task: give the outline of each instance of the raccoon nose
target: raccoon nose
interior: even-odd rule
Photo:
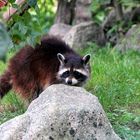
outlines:
[[[68,80],[67,83],[68,85],[72,85],[72,80]]]

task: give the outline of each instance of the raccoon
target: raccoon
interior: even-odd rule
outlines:
[[[86,82],[90,75],[90,64],[89,66],[90,55],[88,54],[83,57],[82,57],[78,54],[72,49],[63,41],[54,36],[52,37],[44,36],[41,41],[39,45],[38,43],[34,48],[30,46],[26,46],[23,48],[17,53],[16,53],[14,57],[10,59],[8,67],[4,74],[0,77],[0,93],[1,99],[9,90],[13,89],[16,93],[18,93],[26,99],[31,100],[37,97],[44,90],[49,86],[53,84],[58,84],[60,83],[72,86],[81,86]]]

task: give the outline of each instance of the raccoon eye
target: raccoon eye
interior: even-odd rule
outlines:
[[[76,71],[74,71],[74,76],[76,79],[80,79],[84,81],[87,77],[84,75]]]
[[[70,76],[70,73],[71,72],[68,71],[64,72],[61,76],[62,78],[66,78]]]
[[[76,71],[74,71],[74,76],[77,80],[78,79],[80,78],[84,75]]]

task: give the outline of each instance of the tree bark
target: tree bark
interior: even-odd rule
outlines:
[[[58,5],[56,14],[55,23],[62,23],[72,25],[75,14],[75,6],[76,0],[58,0]]]
[[[92,13],[90,9],[90,6],[92,2],[92,0],[77,0],[76,2],[76,6],[74,23],[77,24],[81,23],[82,22],[92,21]]]
[[[120,0],[112,0],[116,13],[116,16],[117,20],[120,20],[118,21],[123,20],[123,13],[122,4],[118,1]]]

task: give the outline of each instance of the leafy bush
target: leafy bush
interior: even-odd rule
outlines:
[[[8,46],[11,47],[13,46],[12,42],[3,24],[1,22],[0,24],[0,59],[1,59],[5,60],[5,56],[8,49]]]
[[[18,11],[17,14],[12,15],[12,20],[8,21],[8,23],[6,23],[9,34],[10,35],[15,46],[20,47],[24,46],[26,44],[34,45],[34,44],[39,42],[42,35],[47,33],[49,28],[52,24],[53,23],[55,10],[54,6],[56,2],[55,0],[42,0],[38,1],[34,0],[27,0],[28,5],[31,7],[31,8],[23,13],[21,17],[20,13],[19,15],[21,8],[22,7],[15,4],[15,0],[9,0],[9,2],[7,6],[3,8],[0,15],[2,16],[3,12],[7,10],[9,7],[10,6],[17,8]]]

